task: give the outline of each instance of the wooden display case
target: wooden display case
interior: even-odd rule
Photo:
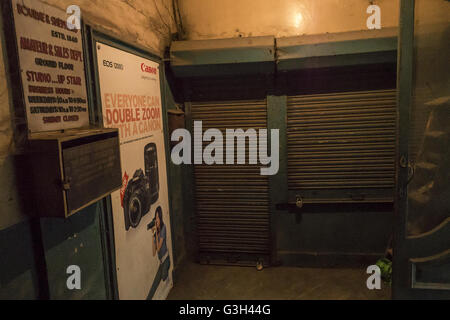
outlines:
[[[118,129],[73,129],[64,131],[39,133],[30,134],[29,139],[30,152],[27,158],[30,171],[29,183],[33,194],[35,211],[40,217],[57,217],[66,218],[117,190],[122,186],[122,178],[119,145],[120,147]]]

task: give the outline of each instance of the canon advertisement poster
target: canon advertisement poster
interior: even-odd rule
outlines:
[[[159,64],[143,58],[98,42],[97,49],[103,120],[104,126],[118,128],[120,133],[122,176],[123,183],[121,190],[112,194],[117,274],[120,299],[165,299],[172,287],[172,269],[173,263],[170,227],[164,139],[159,70]]]

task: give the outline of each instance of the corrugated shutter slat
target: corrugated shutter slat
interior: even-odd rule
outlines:
[[[260,175],[260,165],[240,165],[194,165],[195,187],[195,199],[197,214],[197,227],[200,255],[221,254],[244,254],[268,256],[270,245],[269,193],[268,178]],[[203,131],[212,128],[219,129],[225,137],[226,129],[257,129],[267,128],[267,104],[265,100],[250,101],[191,102],[192,120],[202,120]],[[210,144],[206,142],[204,146]]]
[[[288,178],[289,190],[302,191],[302,190],[380,188],[393,188],[395,181],[396,90],[380,90],[377,91],[352,92],[288,97],[287,133],[288,137]]]

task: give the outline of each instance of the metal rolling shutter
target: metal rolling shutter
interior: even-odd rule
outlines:
[[[389,190],[383,194],[392,194],[395,183],[396,104],[396,90],[378,90],[314,95],[292,96],[288,97],[288,120],[287,124],[288,144],[288,178],[289,190],[306,195],[306,202],[342,202],[351,201],[348,195],[354,190]],[[373,200],[385,201],[387,196],[379,197],[376,192],[368,192]],[[333,199],[327,199],[330,193],[333,189],[338,196]]]
[[[260,165],[194,165],[195,183],[195,196],[200,259],[213,260],[220,260],[225,263],[231,259],[238,263],[244,260],[251,261],[258,259],[268,259],[270,249],[269,210],[269,195],[268,176],[260,176]],[[257,130],[267,127],[267,112],[266,99],[255,101],[239,101],[191,103],[192,120],[203,120],[203,132],[211,128],[216,128],[222,131],[225,143],[225,135],[226,129],[245,129],[253,128]],[[205,142],[204,146],[210,143]]]

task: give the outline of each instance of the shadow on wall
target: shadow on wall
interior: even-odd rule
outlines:
[[[50,299],[79,300],[83,299],[92,300],[103,300],[107,298],[107,293],[101,236],[100,218],[103,209],[100,203],[96,203],[72,216],[67,219],[63,219],[45,218],[41,219],[42,240],[47,270]],[[66,283],[69,276],[66,272],[68,267],[72,265],[79,266],[81,271],[81,290],[68,290]]]
[[[30,222],[26,221],[15,225],[7,229],[0,231],[0,300],[4,300],[27,299],[29,300],[38,298],[38,282],[33,251],[33,243],[31,235],[31,227]]]
[[[8,156],[0,160],[0,205],[1,209],[0,222],[0,300],[7,299],[37,299],[39,295],[38,275],[34,252],[32,233],[32,226],[29,219],[25,214],[26,210],[23,207],[27,199],[20,196],[16,172],[21,170],[17,157],[13,156]],[[23,195],[27,193],[22,189]]]

